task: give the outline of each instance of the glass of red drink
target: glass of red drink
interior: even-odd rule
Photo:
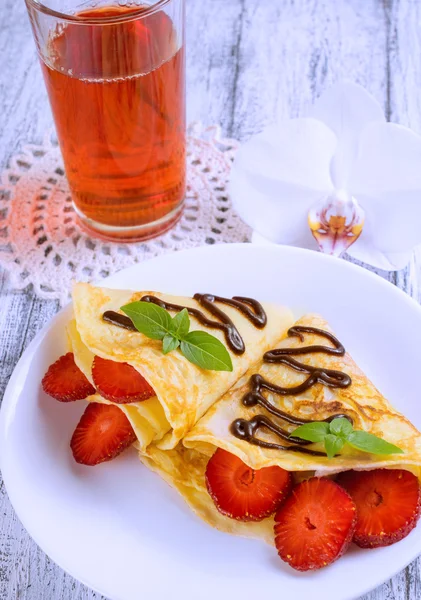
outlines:
[[[113,240],[133,241],[152,237],[169,229],[181,216],[185,193],[185,101],[184,0],[133,1],[26,0],[28,10],[40,59],[75,209],[83,226],[95,235]]]

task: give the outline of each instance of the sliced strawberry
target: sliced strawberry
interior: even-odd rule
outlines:
[[[279,556],[293,568],[300,571],[305,571],[319,569],[332,563],[344,553],[350,544],[355,529],[356,519],[356,507],[350,496],[337,484],[328,478],[312,478],[299,484],[293,489],[292,493],[275,515],[275,543]]]
[[[52,397],[61,402],[69,402],[84,399],[90,395],[94,394],[95,390],[88,380],[75,363],[73,353],[67,353],[59,358],[55,363],[50,366],[42,380],[42,386],[45,392]]]
[[[420,516],[421,504],[420,485],[417,477],[408,471],[399,469],[377,469],[369,471],[348,471],[339,476],[338,483],[346,489],[353,499],[357,508],[357,523],[353,541],[359,546],[365,548],[373,548],[391,545],[407,536],[415,526]]]
[[[86,465],[93,466],[106,461],[112,460],[136,440],[136,436],[130,423],[125,414],[117,406],[95,403],[91,403],[87,407],[72,437],[70,444],[76,462]]]
[[[101,396],[113,402],[122,404],[143,401],[155,395],[154,390],[136,369],[127,363],[121,363],[105,359],[95,356],[92,369],[92,375],[96,388]]]
[[[271,514],[279,507],[290,491],[292,479],[289,472],[277,466],[255,470],[249,467],[236,456],[222,449],[218,449],[209,461],[206,470],[206,483],[208,491],[214,502],[219,512],[234,519],[245,521],[259,521]]]

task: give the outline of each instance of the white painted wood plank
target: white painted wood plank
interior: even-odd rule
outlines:
[[[328,86],[339,79],[347,77],[365,86],[383,105],[385,96],[386,78],[385,33],[383,8],[377,0],[333,2],[329,0],[303,0],[295,2],[256,1],[243,3],[244,8],[241,14],[241,27],[239,35],[238,62],[235,102],[230,116],[229,131],[236,138],[243,139],[260,130],[276,117],[287,118],[304,114],[309,105]]]
[[[421,99],[420,95],[421,79],[421,3],[417,0],[395,0],[391,2],[385,2],[385,12],[387,23],[387,34],[389,50],[387,68],[389,113],[390,120],[410,127],[421,134]],[[403,272],[397,273],[394,281],[399,287],[409,292],[416,300],[421,301],[421,248],[418,248],[410,268]]]
[[[225,134],[229,131],[229,122],[235,97],[236,59],[242,10],[242,0],[210,0],[206,2],[198,0],[187,0],[187,122],[200,121],[208,125],[221,124]]]
[[[52,118],[42,77],[35,50],[24,1],[8,0],[2,0],[0,10],[0,166],[5,164],[6,160],[17,151],[22,141],[28,141],[41,143],[45,132],[52,126]]]
[[[421,97],[420,93],[421,79],[421,54],[420,49],[421,27],[421,3],[417,0],[393,0],[393,2],[386,2],[386,15],[389,27],[388,42],[390,50],[388,61],[389,94],[390,110],[390,120],[410,127],[421,134]]]

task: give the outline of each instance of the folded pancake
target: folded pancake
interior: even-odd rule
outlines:
[[[358,367],[333,334],[328,324],[322,317],[309,314],[300,319],[260,362],[255,365],[216,403],[207,412],[170,454],[152,446],[139,458],[177,489],[195,512],[213,526],[224,531],[261,538],[272,542],[272,518],[258,523],[241,523],[220,515],[206,489],[205,476],[207,461],[219,447],[237,456],[249,466],[255,469],[276,465],[295,473],[295,478],[303,478],[313,475],[331,475],[349,469],[404,468],[420,477],[421,455],[421,434],[404,416],[397,412]],[[345,416],[352,421],[355,429],[366,431],[396,445],[403,450],[405,454],[374,455],[356,450],[346,445],[332,460],[327,457],[321,444],[288,440],[288,435],[304,421],[322,421],[336,416]]]
[[[186,449],[181,442],[173,450],[163,450],[152,444],[144,451],[139,451],[139,458],[144,465],[161,476],[166,482],[177,490],[195,514],[211,526],[223,532],[262,540],[273,546],[273,528],[274,524],[273,517],[265,519],[260,522],[243,522],[232,519],[218,512],[212,499],[207,491],[205,481],[205,472],[209,457],[194,450]]]
[[[405,463],[416,466],[421,465],[421,433],[402,415],[396,411],[359,368],[348,353],[339,347],[327,322],[321,316],[309,314],[300,319],[285,338],[276,346],[280,351],[271,352],[245,375],[197,424],[183,440],[184,445],[210,456],[220,447],[236,455],[251,467],[256,469],[275,464],[290,471],[317,471],[326,473],[365,467],[377,468]],[[371,433],[401,448],[405,454],[379,455],[374,456],[346,446],[333,460],[317,453],[324,449],[315,444],[298,447],[270,429],[273,425],[287,435],[304,421],[319,421],[344,415],[352,420],[354,428]],[[281,393],[266,388],[266,383],[283,388]],[[316,350],[321,346],[331,349],[332,353]],[[305,329],[314,329],[327,333],[327,336]],[[271,443],[279,447],[268,447]],[[308,381],[314,377],[314,384]],[[296,388],[294,394],[288,391]],[[261,425],[253,426],[253,422]]]
[[[127,363],[134,367],[154,389],[156,396],[147,400],[130,404],[117,404],[127,415],[136,432],[140,446],[143,450],[152,442],[165,449],[174,448],[178,442],[219,398],[266,352],[293,322],[292,312],[284,307],[268,304],[261,305],[250,299],[231,300],[207,295],[197,299],[167,295],[153,292],[139,292],[103,289],[86,284],[76,284],[73,291],[75,321],[68,327],[68,335],[76,363],[92,382],[92,363],[95,355],[108,360]],[[123,305],[146,298],[165,304],[173,315],[184,306],[190,311],[191,330],[207,331],[224,343],[230,353],[233,365],[233,372],[204,370],[191,363],[177,350],[166,355],[162,354],[162,342],[150,339],[137,331],[132,331],[103,319],[104,313],[121,314],[120,309]],[[266,316],[262,322],[257,321],[259,310]],[[96,395],[88,399],[92,401],[105,401]],[[233,323],[228,327],[223,325],[224,319]]]

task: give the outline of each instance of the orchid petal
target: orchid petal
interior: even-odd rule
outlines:
[[[329,167],[336,147],[336,136],[322,123],[313,119],[294,119],[283,121],[278,125],[267,129],[239,148],[231,173],[230,192],[234,207],[245,222],[269,239],[276,242],[314,247],[311,234],[307,224],[307,214],[310,207],[318,200],[328,195],[332,190]]]
[[[334,186],[338,189],[348,189],[348,181],[351,169],[358,151],[358,139],[362,131],[372,122],[385,122],[383,111],[379,103],[362,86],[349,82],[343,82],[335,85],[326,91],[315,103],[309,115],[322,121],[336,134],[338,141],[337,149],[331,165],[331,176]]]
[[[366,213],[366,227],[370,228],[362,234],[366,248],[370,246],[384,254],[407,253],[417,244],[421,243],[421,137],[410,130],[395,124],[371,124],[361,135],[358,155],[351,178],[352,193]]]

